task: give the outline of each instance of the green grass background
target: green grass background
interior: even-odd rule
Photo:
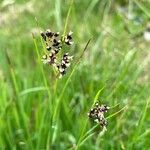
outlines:
[[[57,150],[62,149],[79,149],[84,150],[115,149],[150,149],[150,115],[150,67],[150,43],[144,40],[143,34],[150,20],[150,0],[131,0],[127,1],[101,0],[76,0],[71,4],[71,0],[19,0],[11,1],[1,0],[0,3],[0,149],[13,149],[36,149],[38,150],[51,149]],[[56,79],[51,67],[42,64],[40,58],[44,52],[38,31],[49,28],[53,31],[58,31],[63,33],[65,24],[67,25],[66,32],[73,31],[74,45],[68,52],[75,57],[66,75],[60,80]],[[95,99],[111,107],[107,115],[108,121],[107,131],[103,133],[100,128],[96,126],[88,120],[87,113],[93,105]],[[91,40],[79,64],[75,64],[82,53],[89,38]],[[67,21],[67,18],[69,8],[71,10]],[[63,53],[69,50],[65,49],[61,52]],[[35,35],[33,40],[32,33]]]

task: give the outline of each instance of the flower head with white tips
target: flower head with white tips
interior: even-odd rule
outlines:
[[[69,46],[73,44],[73,40],[72,36],[73,32],[71,31],[63,38],[60,37],[60,33],[58,32],[53,32],[49,29],[48,28],[45,32],[41,32],[41,36],[45,43],[45,47],[47,51],[47,53],[42,56],[42,60],[43,64],[48,64],[54,66],[58,73],[60,78],[64,75],[66,74],[67,69],[70,65],[70,63],[73,58],[73,56],[69,56],[69,54],[67,53],[64,54],[60,60],[58,55],[57,57],[57,55],[61,49],[62,50],[64,44],[69,45]]]

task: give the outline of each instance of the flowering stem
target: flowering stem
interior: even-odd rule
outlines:
[[[87,48],[91,40],[92,39],[89,39],[82,53],[79,58],[76,62],[72,71],[66,82],[62,91],[59,98],[58,99],[57,105],[56,105],[53,116],[52,121],[52,122],[55,126],[55,122],[56,123],[59,111],[59,109],[63,95],[69,82],[77,67],[80,62],[80,60],[83,56],[83,55]],[[56,129],[55,129],[53,134],[53,138],[52,143],[53,143],[55,139],[54,138],[54,134],[55,136]]]
[[[64,41],[64,38],[66,34],[67,27],[69,18],[71,11],[71,10],[73,3],[74,0],[71,0],[69,9],[67,15],[64,28],[63,34],[62,38],[63,38],[62,40]]]

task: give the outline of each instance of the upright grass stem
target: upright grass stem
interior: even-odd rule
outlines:
[[[44,84],[47,90],[48,95],[48,99],[46,104],[46,108],[44,110],[44,116],[43,114],[44,118],[43,116],[40,129],[39,133],[41,137],[42,133],[43,133],[43,125],[44,125],[46,121],[45,118],[49,113],[50,111],[50,115],[49,115],[50,117],[49,116],[50,119],[48,119],[49,125],[51,122],[50,120],[52,116],[53,107],[52,104],[51,97],[50,88],[48,86],[47,80],[45,75],[44,72],[43,67],[41,63],[41,60],[38,47],[36,41],[35,37],[34,36],[33,34],[33,39],[35,47],[36,53],[37,53],[38,61],[40,68],[40,69],[42,73]],[[48,131],[47,137],[48,135],[47,140],[46,144],[47,143],[50,144],[50,134],[49,136],[50,132],[50,128]],[[40,137],[38,141],[37,147],[39,150],[42,140]]]
[[[63,34],[63,40],[65,36],[66,35],[67,27],[69,19],[69,18],[71,11],[73,3],[74,0],[71,0],[70,2],[70,6],[68,11],[65,23]]]
[[[83,55],[89,44],[91,40],[91,38],[87,43],[82,53],[77,61],[74,66],[72,71],[69,76],[64,86],[59,98],[58,97],[58,102],[55,109],[53,117],[53,120],[55,120],[58,113],[59,107],[64,93],[69,82],[77,67],[80,62],[80,60],[83,56]]]
[[[91,40],[90,38],[86,45],[82,53],[76,62],[71,73],[70,74],[64,86],[59,98],[58,98],[56,106],[54,111],[53,120],[54,126],[56,122],[58,117],[60,105],[62,100],[63,95],[69,82],[77,67],[80,62],[80,61],[83,56],[83,55],[87,48]],[[56,135],[56,130],[55,128],[53,135],[53,142],[51,143],[53,143],[55,139],[54,138],[55,133]]]
[[[33,36],[33,41],[35,46],[36,54],[37,52],[38,61],[40,68],[40,69],[42,73],[44,84],[47,90],[48,95],[51,108],[52,106],[51,107],[52,102],[50,101],[51,97],[50,89],[49,89],[46,77],[44,72],[43,67],[41,63],[41,58],[39,52],[38,46],[37,45],[36,40],[34,36],[33,34],[32,38]]]
[[[32,148],[32,144],[29,137],[29,133],[28,128],[26,122],[27,122],[24,109],[23,106],[23,105],[20,98],[19,89],[17,82],[14,68],[10,58],[7,51],[5,52],[6,58],[8,62],[9,67],[11,76],[12,77],[13,85],[15,90],[14,91],[16,95],[15,104],[16,104],[17,112],[19,116],[18,115],[20,127],[21,129],[23,125],[23,129],[25,130],[25,137],[26,135],[25,139],[29,139],[29,142]]]

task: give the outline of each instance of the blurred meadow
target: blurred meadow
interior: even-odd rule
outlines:
[[[55,150],[77,149],[81,150],[122,149],[141,149],[146,150],[150,149],[150,82],[150,0],[58,0],[0,0],[0,101],[0,150],[27,150],[31,149],[40,150],[50,149]],[[69,54],[74,56],[73,60],[65,75],[61,79],[57,79],[53,71],[52,67],[42,64],[41,58],[44,53],[40,36],[40,32],[49,29],[56,32],[58,31],[62,34],[64,30],[66,26],[66,33],[73,30],[73,37],[74,43],[69,50]],[[108,123],[105,133],[100,126],[90,120],[87,115],[95,101],[108,105],[110,108],[106,116]],[[62,53],[66,52],[66,49],[61,49]],[[84,51],[86,44],[90,40],[85,51]]]

